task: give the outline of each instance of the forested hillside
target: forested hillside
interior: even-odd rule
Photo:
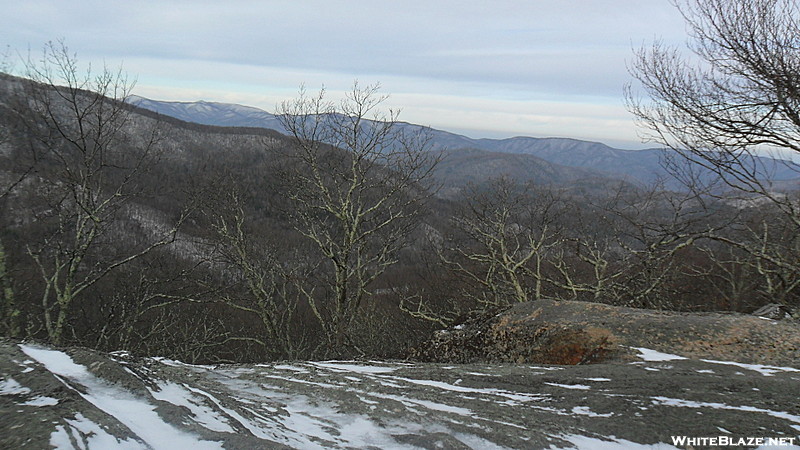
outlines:
[[[795,220],[784,207],[796,203],[795,191],[745,192],[713,188],[672,190],[657,182],[647,186],[518,154],[494,158],[489,151],[441,152],[431,145],[430,129],[397,125],[398,117],[382,111],[382,96],[375,86],[353,86],[349,103],[333,104],[321,97],[301,95],[277,116],[287,134],[260,128],[228,128],[188,123],[125,103],[129,86],[117,73],[105,72],[84,78],[72,71],[68,54],[53,46],[55,67],[30,67],[26,78],[0,77],[0,278],[0,334],[103,349],[162,356],[193,362],[402,355],[405,349],[466,315],[536,299],[577,300],[656,309],[749,312],[769,302],[797,309],[800,250]]]

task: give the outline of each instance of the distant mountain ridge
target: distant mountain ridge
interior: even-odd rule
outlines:
[[[568,138],[540,138],[520,136],[502,139],[475,139],[441,130],[429,129],[434,148],[447,150],[449,156],[461,160],[469,160],[475,162],[480,159],[491,160],[498,177],[507,168],[514,167],[513,171],[518,172],[524,168],[531,169],[545,160],[548,164],[583,170],[573,171],[567,178],[587,174],[602,178],[615,178],[626,181],[648,184],[660,178],[670,178],[661,163],[664,150],[655,148],[640,150],[626,150],[614,148],[601,143]],[[142,108],[185,121],[217,126],[266,128],[286,133],[276,115],[257,108],[233,104],[201,101],[193,102],[175,102],[157,101],[133,95],[128,102]],[[798,178],[798,171],[782,164],[775,164],[774,173],[769,177],[775,180],[792,180]],[[423,126],[400,121],[397,126],[417,130]],[[533,172],[553,172],[553,167],[541,167]],[[504,154],[516,156],[501,162]],[[476,151],[489,152],[493,155],[477,155]],[[459,150],[470,150],[459,156]],[[464,169],[458,175],[468,176]]]
[[[137,106],[188,122],[192,122],[206,125],[230,127],[252,127],[273,129],[284,133],[284,131],[275,115],[254,107],[223,103],[201,101],[191,102],[175,102],[157,101],[138,96],[132,96],[128,98],[128,102]]]

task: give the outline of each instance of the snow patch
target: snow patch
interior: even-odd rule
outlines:
[[[74,449],[72,438],[76,442],[81,449],[108,449],[112,448],[117,449],[149,449],[146,444],[130,439],[120,440],[110,434],[97,424],[86,418],[78,412],[73,419],[64,419],[68,426],[58,425],[50,437],[50,445],[57,449]]]
[[[562,384],[547,382],[544,383],[544,384],[557,387],[569,389],[580,390],[588,390],[592,387],[586,385],[576,384]]]
[[[21,405],[28,406],[40,407],[47,406],[53,406],[59,404],[59,400],[51,397],[43,396],[38,396],[34,398],[25,402]]]
[[[285,370],[292,371],[300,373],[310,373],[306,368],[290,365],[279,365],[271,366],[263,364],[257,364],[256,367],[261,367],[272,368],[280,370]]]
[[[609,413],[601,414],[592,412],[589,407],[583,406],[577,406],[572,408],[572,413],[576,415],[580,415],[592,417],[613,417],[614,415],[613,413]]]
[[[645,361],[650,362],[659,362],[677,360],[683,360],[688,359],[681,356],[659,352],[654,350],[645,348],[637,347],[631,347],[641,354],[637,355]]]
[[[735,406],[714,402],[698,402],[665,397],[652,397],[653,404],[657,404],[677,407],[700,408],[708,408],[728,410],[735,410],[751,412],[762,413],[775,417],[791,421],[796,423],[800,423],[800,416],[795,415],[780,411],[776,411],[748,406]]]
[[[191,412],[194,421],[205,428],[213,431],[234,433],[235,431],[224,418],[219,413],[208,408],[204,405],[202,400],[198,400],[188,389],[178,384],[169,382],[159,384],[159,390],[148,389],[154,398],[187,408]],[[205,398],[210,398],[210,395],[201,391]],[[196,392],[200,389],[192,389]]]
[[[800,369],[790,367],[772,366],[768,365],[750,364],[728,361],[708,360],[704,359],[701,361],[716,364],[731,365],[755,371],[759,372],[765,376],[772,376],[776,373],[789,372],[795,372],[800,373]]]
[[[377,374],[394,372],[397,368],[391,367],[367,365],[351,364],[333,361],[327,361],[325,362],[311,362],[310,365],[338,372],[353,372],[363,374]]]
[[[149,359],[151,359],[165,365],[175,367],[186,367],[196,369],[214,370],[217,367],[213,365],[208,365],[190,364],[175,360],[163,357],[153,357]]]
[[[21,385],[15,380],[10,377],[5,380],[0,380],[0,395],[23,395],[28,394],[32,391],[30,389]]]
[[[68,387],[98,408],[117,419],[151,447],[155,449],[173,450],[177,448],[213,449],[222,449],[221,443],[201,440],[165,422],[155,411],[155,407],[143,399],[135,397],[131,393],[105,383],[95,377],[83,366],[75,363],[69,355],[59,351],[45,349],[24,344],[19,344],[22,351],[43,365]],[[70,383],[81,384],[85,389],[86,394],[74,388]]]

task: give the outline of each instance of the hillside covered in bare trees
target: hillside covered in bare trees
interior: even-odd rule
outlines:
[[[325,93],[302,93],[274,116],[287,134],[261,128],[216,127],[185,122],[125,103],[131,87],[122,74],[107,70],[81,78],[66,47],[52,44],[42,63],[27,65],[26,77],[1,77],[2,136],[2,228],[0,330],[4,335],[200,362],[403,355],[405,349],[464,316],[536,299],[592,301],[611,305],[683,311],[750,312],[769,303],[781,304],[790,315],[798,306],[797,192],[757,171],[767,158],[750,157],[742,175],[715,159],[722,184],[706,176],[691,178],[692,168],[676,152],[665,158],[677,179],[691,182],[678,189],[673,182],[642,182],[555,164],[521,153],[441,148],[435,130],[398,123],[398,117],[383,110],[380,87],[355,84],[342,103],[329,102]]]

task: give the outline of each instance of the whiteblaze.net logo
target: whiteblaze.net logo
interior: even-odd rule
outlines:
[[[736,446],[749,447],[772,446],[794,446],[797,438],[791,437],[738,437],[724,436],[702,437],[676,436],[671,436],[672,444],[676,446],[686,447],[703,446]]]

